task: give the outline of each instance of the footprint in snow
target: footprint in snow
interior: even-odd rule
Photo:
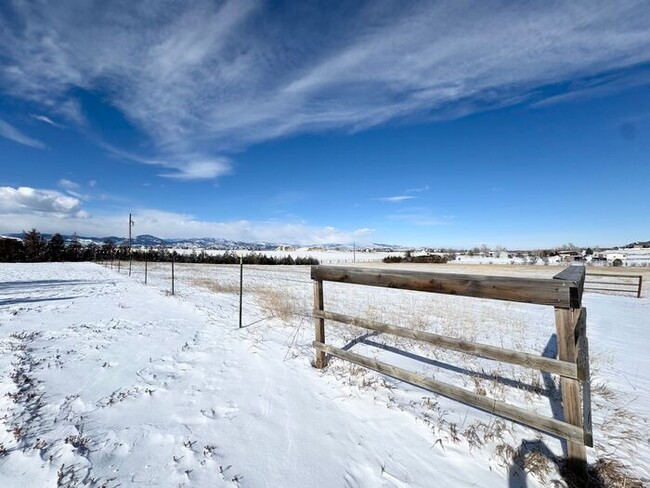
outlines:
[[[214,407],[207,409],[201,409],[200,412],[206,417],[213,420],[215,419],[224,418],[230,420],[237,417],[239,410],[235,403],[229,402],[228,406],[220,406]]]

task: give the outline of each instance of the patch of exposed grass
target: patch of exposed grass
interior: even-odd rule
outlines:
[[[294,317],[306,314],[301,306],[296,296],[289,291],[276,288],[266,287],[256,289],[257,298],[260,304],[261,308],[271,315],[283,321],[287,321]]]
[[[198,279],[193,279],[192,282],[193,285],[206,289],[214,293],[239,293],[239,284],[231,282],[221,282],[211,279],[203,278]]]

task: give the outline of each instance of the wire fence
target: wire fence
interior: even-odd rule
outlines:
[[[238,298],[238,327],[246,327],[274,317],[291,315],[311,318],[311,311],[306,299],[310,296],[312,284],[309,265],[272,265],[206,264],[167,262],[130,261],[115,260],[111,261],[98,261],[99,264],[122,275],[159,289],[169,295],[183,295],[201,290],[212,293],[228,295],[234,299]],[[292,292],[304,299],[294,301],[290,304]]]
[[[193,293],[198,290],[229,296],[237,302],[237,325],[241,327],[262,321],[268,318],[289,315],[289,307],[293,316],[311,317],[312,313],[310,302],[313,292],[313,282],[310,275],[311,265],[210,264],[205,263],[153,262],[143,261],[114,260],[99,262],[106,267],[147,285],[154,286],[171,295]],[[636,275],[630,278],[638,279],[638,285],[620,290],[613,286],[593,291],[612,295],[619,294],[623,291],[641,297],[647,295],[647,291],[642,295],[640,278]],[[592,282],[587,285],[587,290],[597,283]],[[588,272],[587,277],[594,276],[594,274]],[[285,303],[293,301],[291,307]]]

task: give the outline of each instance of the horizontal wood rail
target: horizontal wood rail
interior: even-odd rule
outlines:
[[[550,279],[532,279],[507,277],[419,272],[385,269],[312,266],[310,275],[314,281],[314,312],[316,339],[313,343],[316,353],[315,367],[320,368],[327,366],[328,355],[340,358],[407,382],[433,392],[547,433],[567,439],[567,468],[586,481],[586,446],[593,446],[588,342],[586,331],[586,311],[582,306],[582,295],[585,288],[585,266],[570,266]],[[556,359],[411,329],[325,310],[323,287],[324,281],[518,302],[553,306],[555,310],[555,325],[558,349],[558,355]],[[330,320],[392,335],[425,342],[441,348],[556,374],[560,377],[562,397],[563,420],[543,416],[492,398],[329,345],[325,343],[325,320]]]
[[[470,391],[463,388],[458,387],[375,360],[328,345],[314,341],[313,346],[317,349],[331,355],[354,363],[425,389],[463,403],[554,435],[571,440],[583,442],[584,436],[582,429],[562,421],[543,416]]]
[[[384,269],[314,266],[311,271],[311,279],[319,281],[328,281],[444,294],[511,301],[553,306],[561,308],[579,308],[583,281],[579,282],[577,273],[564,276],[554,279],[533,279],[512,277],[420,272]]]
[[[374,321],[322,310],[313,310],[314,317],[335,321],[401,337],[422,341],[443,348],[498,361],[548,372],[576,379],[579,379],[578,366],[574,363],[541,356],[463,340],[426,332],[418,331]]]

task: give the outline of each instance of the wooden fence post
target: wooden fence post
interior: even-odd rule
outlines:
[[[558,351],[558,359],[576,364],[577,359],[576,334],[576,327],[581,311],[581,301],[585,278],[585,268],[581,266],[571,266],[554,277],[555,279],[575,282],[576,287],[571,289],[571,308],[563,308],[555,307],[555,317]],[[580,428],[583,428],[583,407],[580,390],[580,384],[578,380],[560,376],[564,421]],[[578,486],[582,486],[587,480],[587,457],[585,443],[567,440],[567,470],[576,480]]]
[[[558,359],[576,363],[575,326],[580,310],[555,308],[555,315],[558,350]],[[561,388],[564,417],[564,421],[581,428],[582,424],[582,404],[580,394],[580,385],[578,380],[560,377]],[[567,441],[568,470],[579,476],[586,476],[586,449],[584,443]]]
[[[314,309],[322,311],[324,310],[323,281],[317,279],[314,283]],[[322,318],[315,318],[315,341],[325,344],[325,320]],[[316,350],[315,367],[321,369],[327,366],[327,356],[325,352],[320,350]]]

